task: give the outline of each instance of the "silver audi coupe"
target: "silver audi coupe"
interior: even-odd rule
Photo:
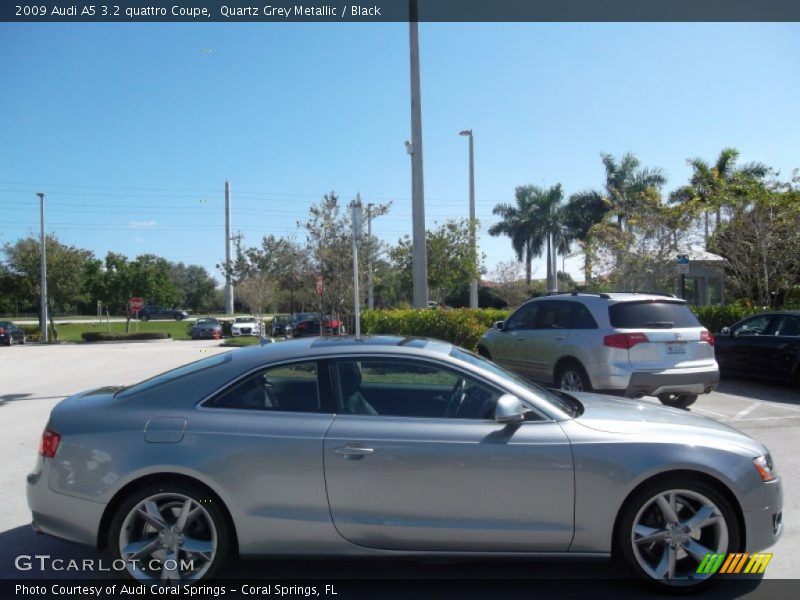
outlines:
[[[731,427],[681,410],[594,394],[545,390],[474,354],[444,342],[418,338],[368,337],[299,340],[235,350],[200,360],[132,386],[99,388],[72,396],[55,407],[43,433],[37,464],[26,480],[34,530],[106,550],[125,573],[139,580],[197,581],[217,575],[233,556],[619,556],[635,575],[661,586],[703,587],[713,578],[697,571],[706,554],[759,551],[773,545],[781,534],[782,487],[766,447]]]

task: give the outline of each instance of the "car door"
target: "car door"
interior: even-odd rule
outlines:
[[[567,344],[572,326],[573,316],[572,303],[561,300],[548,300],[539,303],[533,329],[527,332],[525,347],[529,360],[531,377],[546,384],[553,384],[555,364],[563,354],[563,348]]]
[[[506,367],[528,377],[533,376],[529,356],[529,350],[526,346],[529,333],[533,329],[538,309],[539,302],[531,302],[522,306],[506,320],[502,330],[492,332],[491,355],[493,360]]]
[[[764,377],[782,379],[793,379],[800,354],[800,316],[789,314],[777,314],[764,334],[752,338],[753,351],[752,356],[753,363],[752,368],[753,373]]]
[[[494,421],[491,413],[502,390],[461,372],[423,359],[355,357],[336,361],[333,370],[337,401],[335,420],[326,434],[324,446],[325,477],[331,514],[336,530],[351,543],[375,549],[418,551],[482,551],[519,552],[567,550],[573,534],[574,479],[570,446],[558,423],[544,419],[516,425],[502,425]],[[452,410],[454,398],[459,408]]]
[[[773,319],[773,314],[760,314],[743,320],[731,327],[728,336],[721,336],[719,347],[716,352],[719,356],[719,363],[722,370],[731,373],[752,374],[756,369],[755,361],[760,361],[756,355],[755,342],[770,329]]]

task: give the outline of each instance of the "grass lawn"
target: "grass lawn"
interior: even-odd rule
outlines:
[[[256,336],[243,336],[239,337],[233,337],[224,339],[222,346],[233,346],[237,347],[257,345],[260,341],[260,338]]]
[[[126,329],[126,323],[101,323],[97,324],[89,323],[70,323],[57,325],[58,341],[75,342],[82,342],[81,334],[85,332],[106,332],[107,328],[112,333],[124,333]],[[189,333],[190,323],[175,321],[155,321],[139,322],[131,321],[130,332],[150,332],[169,333],[174,340],[186,340],[190,339]]]

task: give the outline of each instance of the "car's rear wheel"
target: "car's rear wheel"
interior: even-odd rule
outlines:
[[[557,387],[562,390],[569,391],[581,391],[588,392],[592,390],[591,382],[585,370],[581,365],[571,362],[559,367],[556,372],[555,381]]]
[[[231,552],[230,539],[222,509],[203,490],[187,484],[151,484],[138,489],[120,505],[112,520],[108,543],[115,560],[120,559],[125,562],[127,574],[134,579],[145,581],[191,582],[212,577],[226,561]]]
[[[665,393],[657,396],[664,405],[672,407],[685,409],[694,404],[698,397],[696,394],[687,394]]]
[[[639,577],[662,589],[669,590],[694,590],[710,584],[713,572],[704,573],[701,567],[706,556],[710,554],[722,555],[738,551],[740,544],[739,524],[734,510],[725,497],[709,484],[683,477],[675,477],[648,485],[635,494],[623,508],[616,533],[616,550],[631,571]]]
[[[177,321],[182,321],[184,317],[181,315],[175,315],[174,319]]]
[[[145,314],[146,315],[142,315],[138,318],[142,321],[147,321],[149,320],[149,316]]]

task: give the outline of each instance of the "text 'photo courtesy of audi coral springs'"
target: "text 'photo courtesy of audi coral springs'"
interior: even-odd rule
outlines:
[[[697,571],[707,553],[758,552],[774,544],[781,534],[782,486],[767,447],[727,425],[678,409],[584,392],[547,391],[479,356],[443,341],[385,336],[358,338],[309,338],[236,350],[200,360],[129,387],[106,387],[74,395],[54,407],[44,431],[36,466],[26,481],[35,530],[110,551],[134,579],[195,581],[219,575],[228,558],[265,556],[388,557],[411,556],[502,556],[621,557],[633,574],[662,587],[702,588],[715,576]]]

